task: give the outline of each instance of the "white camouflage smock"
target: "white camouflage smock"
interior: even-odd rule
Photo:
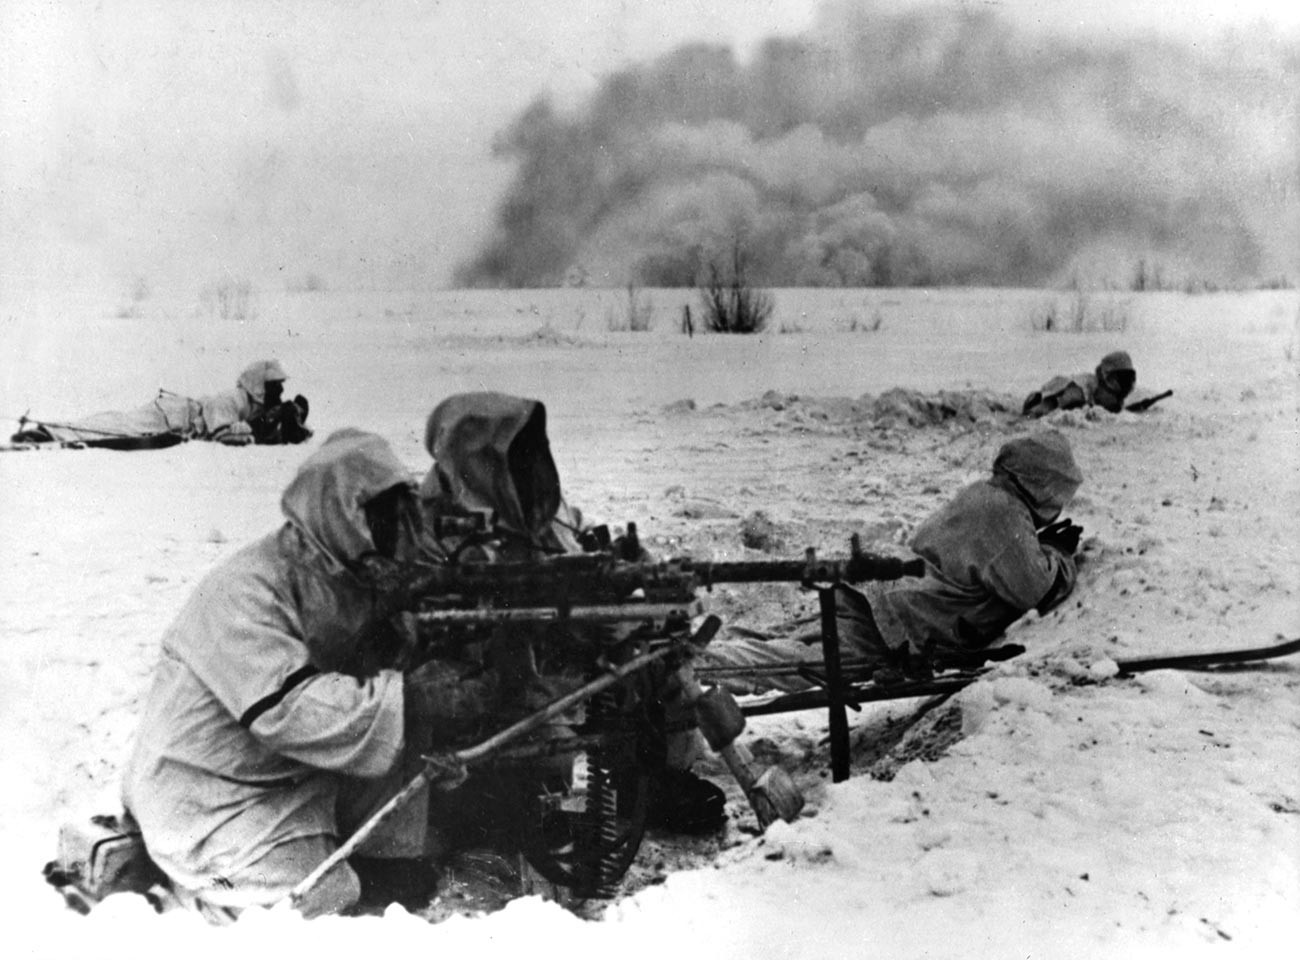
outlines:
[[[376,778],[392,770],[403,749],[403,690],[401,673],[386,669],[362,678],[345,672],[379,624],[368,587],[354,572],[358,558],[374,549],[362,505],[377,494],[409,479],[383,439],[351,429],[337,432],[303,464],[281,499],[286,522],[279,530],[242,549],[205,577],[163,637],[161,654],[124,781],[124,803],[139,821],[150,855],[174,881],[192,890],[220,888],[223,877],[256,862],[275,846],[296,838],[336,834],[335,799],[343,777]]]
[[[1009,625],[1032,609],[1045,611],[1069,595],[1075,584],[1076,568],[1073,558],[1039,541],[1036,530],[1057,516],[1083,481],[1067,441],[1058,431],[1045,431],[1006,442],[996,455],[991,476],[966,487],[918,527],[910,546],[925,562],[924,576],[887,583],[867,583],[861,592],[843,585],[836,586],[838,635],[842,652],[847,656],[880,659],[886,648],[925,657],[978,650],[995,641]],[[821,661],[819,628],[802,636],[760,640],[738,635],[709,645],[699,659],[707,665],[737,667]],[[729,681],[726,685],[740,692],[771,688],[792,691],[807,689],[811,682],[801,677],[770,677]]]
[[[894,643],[903,638],[914,653],[980,649],[995,640],[1009,625],[1032,609],[1046,610],[1072,591],[1076,574],[1074,559],[1039,541],[1035,530],[1055,518],[1074,495],[1083,479],[1065,437],[1057,431],[1045,431],[1005,443],[995,458],[991,477],[967,486],[919,526],[911,542],[912,549],[926,561],[926,572],[923,578],[901,580],[882,591],[883,596],[873,602],[882,632]]]
[[[217,439],[236,423],[247,422],[263,412],[267,381],[287,379],[285,372],[276,359],[253,362],[241,372],[234,389],[198,398],[193,398],[164,390],[151,402],[133,410],[97,413],[63,425],[42,424],[56,441],[82,441],[100,439],[106,436],[146,436],[171,432],[189,439]]]

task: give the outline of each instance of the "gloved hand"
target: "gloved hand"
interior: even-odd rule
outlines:
[[[1040,544],[1053,547],[1067,556],[1073,556],[1077,551],[1083,530],[1081,526],[1074,524],[1068,519],[1062,519],[1048,525],[1038,532],[1037,537]]]
[[[313,436],[313,431],[306,427],[305,423],[309,410],[309,403],[303,395],[297,395],[291,403],[287,401],[281,404],[276,413],[279,437],[278,442],[288,444],[300,443]]]
[[[456,667],[443,661],[434,660],[427,662],[404,675],[404,715],[408,726],[430,726],[436,738],[453,737],[475,731],[484,720],[495,712],[497,697],[496,684],[486,676],[463,678]]]

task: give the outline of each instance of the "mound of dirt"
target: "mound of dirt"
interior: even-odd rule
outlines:
[[[1020,418],[1020,402],[1013,396],[986,390],[943,390],[931,393],[902,388],[894,388],[869,401],[867,416],[878,426],[904,426],[918,428],[945,425],[1004,425]],[[858,401],[861,406],[869,399],[865,396]]]
[[[916,759],[932,762],[943,757],[951,746],[962,739],[961,709],[955,702],[935,700],[936,708],[919,713],[915,722],[906,726],[892,741],[879,739],[868,745],[872,751],[855,751],[855,760],[860,764],[869,759],[868,772],[873,779],[891,781],[901,767]]]
[[[806,426],[819,422],[825,424],[865,424],[880,428],[972,427],[980,425],[1005,426],[1021,419],[1021,401],[1013,395],[978,389],[946,390],[931,392],[902,388],[893,388],[879,395],[865,394],[856,399],[844,397],[810,397],[769,390],[760,397],[737,405],[743,410],[770,410],[779,414],[786,422]]]

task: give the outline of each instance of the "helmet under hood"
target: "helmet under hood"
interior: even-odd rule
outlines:
[[[1096,374],[1099,378],[1111,374],[1122,372],[1135,373],[1135,368],[1128,353],[1124,351],[1114,351],[1104,356],[1096,369]]]
[[[376,550],[365,509],[367,503],[395,487],[413,488],[409,474],[383,437],[351,428],[335,431],[301,466],[281,498],[282,513],[324,557],[325,561],[349,569],[362,557]]]
[[[435,462],[420,493],[427,499],[437,501],[453,512],[494,514],[497,526],[534,539],[550,524],[561,504],[560,481],[547,438],[545,406],[541,402],[494,392],[472,392],[449,396],[432,411],[426,426],[425,445]]]
[[[267,360],[257,361],[249,365],[240,375],[237,382],[237,386],[245,391],[255,403],[262,404],[265,400],[265,388],[268,381],[285,381],[287,377],[283,369],[277,360]]]
[[[1001,447],[993,462],[993,475],[1007,477],[1025,501],[1036,520],[1048,523],[1061,512],[1083,482],[1083,476],[1075,461],[1068,440],[1058,431],[1052,429],[1009,441]]]

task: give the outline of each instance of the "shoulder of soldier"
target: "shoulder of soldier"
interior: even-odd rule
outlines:
[[[1079,373],[1072,375],[1056,375],[1043,385],[1040,391],[1044,398],[1056,397],[1073,387],[1081,389],[1088,393],[1094,389],[1096,380],[1095,375],[1091,373]]]
[[[217,640],[223,631],[221,624],[255,617],[259,622],[265,619],[265,611],[275,606],[289,587],[283,573],[295,567],[282,550],[280,530],[248,543],[216,565],[200,579],[168,630],[164,644],[177,650]]]
[[[294,555],[296,544],[291,544],[292,534],[296,533],[289,523],[276,530],[244,544],[210,570],[200,581],[196,591],[208,592],[215,587],[222,591],[228,591],[244,580],[251,584],[265,580],[273,570],[281,566],[292,566],[296,561]],[[213,598],[220,602],[220,596]]]
[[[975,524],[984,525],[993,518],[1009,518],[1026,511],[1018,499],[988,477],[969,484],[961,489],[949,500],[925,519],[917,529],[913,543],[933,537],[944,538],[956,531],[968,528]]]

